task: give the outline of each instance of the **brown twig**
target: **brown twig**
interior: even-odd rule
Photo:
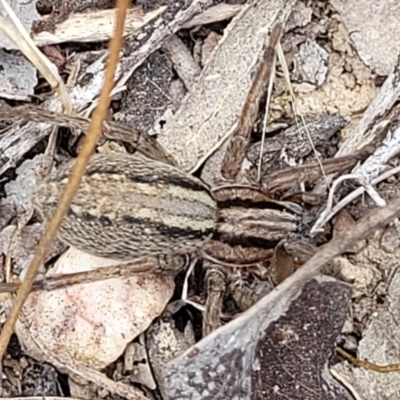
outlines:
[[[234,133],[225,154],[221,169],[222,176],[227,179],[233,179],[238,174],[241,165],[245,157],[248,146],[250,142],[251,131],[257,117],[260,102],[265,93],[271,74],[274,65],[275,49],[276,45],[280,38],[282,31],[282,23],[278,22],[273,27],[268,43],[266,44],[263,56],[260,62],[241,114],[237,129]]]
[[[381,373],[385,373],[394,372],[400,371],[400,363],[385,365],[378,365],[365,360],[360,360],[352,356],[342,349],[338,347],[337,349],[336,347],[336,352],[344,358],[356,366],[377,372]]]
[[[39,268],[43,261],[50,246],[53,241],[72,200],[77,190],[87,164],[93,152],[98,139],[101,133],[102,126],[108,111],[110,100],[110,94],[114,84],[114,78],[115,72],[119,59],[119,53],[122,46],[124,22],[130,1],[128,0],[118,0],[118,9],[115,36],[110,42],[108,64],[105,76],[105,81],[99,99],[98,107],[95,110],[80,154],[77,160],[61,198],[55,213],[48,226],[40,242],[34,257],[27,271],[26,276],[18,292],[7,320],[3,327],[0,336],[0,359],[2,359],[5,353],[17,319],[25,301],[30,291]]]

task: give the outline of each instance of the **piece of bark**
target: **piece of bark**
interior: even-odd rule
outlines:
[[[69,42],[93,42],[106,41],[110,39],[115,32],[116,9],[111,9],[107,10],[100,10],[82,13],[71,14],[68,19],[56,25],[54,32],[44,31],[34,34],[33,39],[36,45],[39,46]],[[167,8],[163,6],[146,13],[142,12],[140,7],[134,7],[128,10],[124,26],[124,36],[134,35],[142,28],[155,18],[159,17]]]
[[[195,16],[183,25],[183,29],[190,29],[196,26],[206,25],[224,20],[229,19],[235,16],[244,9],[247,5],[239,4],[234,4],[220,3],[202,12]]]
[[[359,360],[367,360],[378,365],[385,365],[398,364],[400,360],[399,355],[399,343],[397,339],[400,332],[399,328],[400,316],[399,310],[400,302],[400,290],[399,292],[400,277],[399,270],[395,269],[389,283],[389,287],[385,290],[386,300],[384,304],[380,304],[374,313],[367,320],[367,325],[362,333],[362,338],[358,345],[357,356]],[[356,399],[371,400],[398,400],[400,387],[399,380],[399,372],[381,373],[365,368],[361,368],[351,364],[346,361],[340,363],[332,367],[339,379],[344,382]],[[394,265],[398,265],[398,259],[394,261]],[[352,388],[348,383],[353,381]]]
[[[151,135],[157,134],[160,130],[168,112],[171,114],[173,106],[170,91],[171,82],[174,76],[171,60],[165,52],[157,50],[148,57],[145,61],[135,72],[127,82],[127,90],[123,93],[120,105],[120,110],[114,115],[114,119],[123,125],[137,131],[145,132]]]
[[[396,61],[400,44],[400,4],[397,2],[374,0],[331,0],[331,4],[336,10],[340,19],[348,31],[353,47],[364,64],[366,65],[378,75],[383,76],[387,76],[390,72],[393,65]]]
[[[174,66],[175,71],[182,80],[189,91],[192,88],[201,72],[200,66],[196,63],[189,50],[183,42],[177,35],[174,35],[164,44],[163,49],[166,51]]]

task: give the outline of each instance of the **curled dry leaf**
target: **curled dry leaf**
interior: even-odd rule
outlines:
[[[27,353],[40,361],[45,360],[47,354],[58,360],[60,365],[89,367],[97,369],[102,369],[117,359],[123,352],[126,346],[130,342],[147,328],[155,317],[160,315],[173,293],[174,287],[173,278],[159,274],[148,273],[128,278],[119,278],[72,286],[52,291],[32,293],[27,300],[16,326],[16,332],[20,342]],[[71,247],[58,261],[48,275],[81,272],[111,265],[117,262],[87,255]]]

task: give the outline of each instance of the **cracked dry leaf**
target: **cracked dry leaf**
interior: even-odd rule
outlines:
[[[174,278],[154,273],[147,273],[128,278],[118,278],[72,286],[52,291],[31,293],[16,324],[16,332],[22,346],[27,353],[39,361],[46,361],[46,354],[51,354],[60,364],[56,366],[62,369],[63,365],[88,367],[96,369],[102,369],[117,359],[123,352],[127,344],[149,327],[153,319],[162,313],[174,290]],[[48,275],[61,274],[86,271],[112,265],[115,261],[97,258],[71,248],[59,259]]]

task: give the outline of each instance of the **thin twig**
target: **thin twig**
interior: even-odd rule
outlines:
[[[281,22],[277,22],[273,27],[268,41],[265,45],[265,48],[254,77],[253,81],[242,110],[237,128],[233,134],[225,154],[221,169],[222,176],[227,179],[231,179],[235,178],[239,171],[246,154],[247,149],[250,142],[251,131],[256,120],[261,99],[264,95],[269,83],[272,71],[275,65],[275,48],[281,36],[283,27]]]
[[[17,319],[21,310],[30,291],[39,268],[42,263],[49,248],[54,239],[59,228],[73,198],[78,189],[81,178],[83,175],[87,164],[93,152],[99,137],[101,133],[101,129],[109,107],[110,97],[110,93],[114,85],[114,78],[115,72],[119,59],[119,53],[122,46],[123,36],[123,28],[127,10],[130,0],[118,0],[118,8],[115,37],[111,40],[109,48],[110,52],[105,77],[104,85],[101,92],[99,100],[99,104],[93,114],[93,118],[90,125],[80,154],[77,160],[64,191],[58,204],[56,211],[47,228],[40,242],[34,257],[27,271],[26,276],[16,296],[8,318],[4,325],[0,335],[0,361],[5,353]]]
[[[272,97],[273,86],[275,81],[276,65],[276,56],[275,54],[273,61],[271,76],[268,84],[266,104],[265,107],[265,112],[263,122],[263,129],[262,133],[260,151],[258,164],[257,171],[257,182],[261,182],[261,172],[263,153],[265,142],[267,128],[270,105]]]
[[[344,358],[356,366],[359,367],[377,372],[381,373],[385,373],[394,372],[400,371],[400,363],[385,365],[378,365],[365,360],[360,360],[352,356],[342,349],[338,347],[337,349],[336,347],[336,352],[342,356]]]

